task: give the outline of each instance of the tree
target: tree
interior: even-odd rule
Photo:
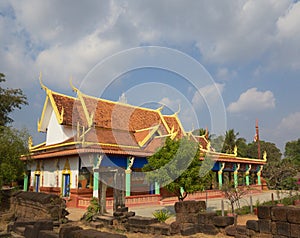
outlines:
[[[235,133],[234,129],[231,129],[227,131],[226,130],[224,142],[221,152],[224,153],[233,154],[236,146],[238,148],[237,153],[238,156],[240,156],[244,157],[246,154],[247,147],[246,140],[243,138],[238,138],[239,132]]]
[[[293,182],[293,178],[296,174],[295,166],[291,162],[291,160],[287,159],[281,160],[282,154],[275,144],[270,142],[260,141],[260,150],[261,148],[260,155],[265,151],[267,152],[267,162],[262,171],[262,176],[266,179],[269,189],[291,189],[294,187]],[[247,153],[248,157],[257,158],[258,154],[257,148],[257,142],[253,142],[248,144],[248,151]]]
[[[5,89],[0,86],[0,126],[4,126],[13,121],[13,119],[9,117],[9,113],[16,109],[21,109],[21,106],[24,105],[28,104],[26,96],[23,93],[21,89],[15,89],[7,88]],[[1,73],[0,74],[0,83],[5,82],[5,75]]]
[[[268,163],[271,162],[279,162],[281,158],[282,154],[279,148],[277,148],[275,144],[270,142],[260,141],[260,154],[262,155],[265,150],[267,153],[267,159]],[[248,144],[247,157],[252,158],[256,158],[258,157],[258,153],[257,149],[258,147],[257,142],[253,142]]]
[[[248,146],[245,138],[238,138],[236,141],[237,151],[237,155],[240,157],[247,157],[247,154]]]
[[[299,171],[300,165],[300,137],[298,140],[287,142],[285,146],[285,157],[289,159],[297,166],[297,167]]]
[[[211,145],[213,149],[214,148],[216,152],[221,152],[223,147],[224,141],[224,137],[223,135],[215,136],[217,135],[212,135],[211,141]]]
[[[28,154],[28,148],[27,144],[28,138],[28,133],[24,130],[20,131],[9,127],[0,126],[0,189],[2,186],[2,184],[9,184],[13,181],[15,181],[22,178],[25,169],[23,161],[20,160],[20,156],[23,155]]]
[[[187,138],[183,138],[179,140],[171,140],[169,137],[166,141],[164,146],[156,153],[148,158],[148,163],[143,167],[143,171],[146,172],[146,177],[151,183],[157,182],[168,190],[176,195],[179,201],[184,200],[188,194],[196,191],[200,191],[204,189],[206,185],[206,179],[209,175],[209,171],[201,176],[199,176],[199,170],[202,162],[199,159],[199,152],[200,154],[198,143],[191,141]]]
[[[198,128],[200,129],[197,129],[192,132],[194,134],[192,135],[201,136],[207,136],[205,137],[209,140],[211,139],[211,135],[208,130],[203,128]]]

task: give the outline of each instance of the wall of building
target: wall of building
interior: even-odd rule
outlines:
[[[72,137],[74,133],[73,132],[72,128],[61,125],[58,122],[55,114],[53,110],[52,111],[47,129],[46,144],[47,145],[55,144],[63,142]]]
[[[67,168],[66,163],[68,159],[70,169],[64,171],[70,173],[70,189],[77,188],[78,183],[79,167],[79,157],[77,156],[75,157],[69,157],[57,159],[56,158],[43,160],[39,161],[35,160],[28,166],[31,171],[30,178],[30,186],[34,188],[35,186],[35,175],[38,174],[40,175],[40,187],[50,187],[54,188],[56,187],[61,188],[62,184],[63,171]],[[38,162],[40,164],[38,167]]]

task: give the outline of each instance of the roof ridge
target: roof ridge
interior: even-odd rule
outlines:
[[[141,107],[134,105],[121,102],[111,100],[102,98],[89,95],[86,94],[81,92],[82,96],[99,101],[101,101],[114,104],[117,105],[125,106],[126,107],[130,107],[135,109],[139,109],[153,112],[159,112],[157,111],[161,108],[160,107],[157,109],[153,109],[145,107]]]

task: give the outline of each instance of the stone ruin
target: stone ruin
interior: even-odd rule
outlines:
[[[210,212],[206,211],[206,205],[204,201],[185,201],[175,203],[176,221],[170,224],[162,223],[155,218],[135,216],[134,212],[128,212],[128,208],[115,212],[113,216],[95,216],[93,221],[89,224],[91,227],[98,228],[106,227],[111,229],[115,229],[127,232],[135,232],[150,234],[157,236],[163,235],[168,236],[176,235],[191,236],[200,233],[217,236],[220,233],[239,238],[254,237],[267,238],[276,237],[274,238],[296,237],[300,237],[300,208],[293,206],[282,207],[276,206],[262,206],[258,207],[258,220],[248,220],[245,226],[240,225],[234,226],[234,217],[228,216],[219,216],[214,212]]]
[[[227,235],[233,235],[236,237],[256,237],[269,238],[276,237],[274,238],[296,237],[300,237],[300,208],[293,206],[259,206],[258,209],[258,220],[248,220],[245,226],[237,226],[235,230],[231,227],[227,229]]]
[[[234,217],[225,217],[219,216],[214,212],[206,212],[206,205],[204,201],[184,201],[175,203],[176,221],[170,224],[162,223],[155,218],[136,216],[134,212],[129,212],[127,207],[119,209],[111,216],[95,216],[89,225],[95,228],[108,227],[106,228],[115,229],[127,232],[138,232],[147,234],[171,236],[172,235],[180,235],[189,236],[198,233],[202,233],[211,235],[215,235],[223,231],[225,227],[232,225],[234,222]]]
[[[273,206],[262,206],[258,207],[258,220],[248,220],[245,226],[238,225],[234,226],[234,218],[226,216],[219,216],[214,212],[210,212],[206,211],[206,205],[204,201],[185,201],[175,203],[176,220],[170,224],[162,223],[155,218],[136,216],[134,212],[130,212],[127,207],[120,207],[110,216],[95,215],[91,223],[86,223],[92,229],[84,229],[81,227],[70,224],[61,224],[66,215],[64,203],[60,198],[54,195],[25,192],[18,192],[1,204],[9,205],[6,211],[13,211],[14,215],[13,220],[8,226],[8,233],[2,234],[0,232],[0,237],[9,237],[10,232],[14,232],[26,238],[87,238],[91,237],[122,238],[127,235],[116,234],[100,231],[95,229],[105,228],[126,232],[152,234],[155,236],[159,236],[163,235],[168,236],[176,235],[191,236],[198,233],[202,233],[216,236],[220,233],[239,238],[254,237],[271,238],[300,237],[300,208],[292,206],[285,207]],[[1,209],[1,216],[3,213],[3,209]]]
[[[107,232],[103,232],[91,229],[84,230],[80,227],[73,226],[69,224],[62,224],[67,222],[67,217],[68,213],[65,208],[66,208],[65,201],[57,195],[32,192],[25,192],[21,191],[17,192],[9,191],[5,191],[2,195],[2,200],[0,212],[0,220],[7,222],[10,222],[7,227],[7,231],[3,232],[0,231],[0,237],[14,237],[37,238],[70,238],[74,237],[78,238],[99,237],[114,238],[112,237],[122,238],[127,236],[116,234],[112,234]]]

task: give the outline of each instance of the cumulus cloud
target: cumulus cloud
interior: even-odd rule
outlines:
[[[257,88],[251,88],[240,95],[239,99],[235,102],[230,103],[230,104],[227,109],[229,112],[234,113],[243,112],[258,111],[275,108],[275,98],[272,92],[270,91],[258,91]]]
[[[298,135],[299,137],[300,129],[299,123],[300,121],[300,112],[294,112],[296,113],[292,113],[282,119],[278,127],[278,130],[283,133],[293,133]]]
[[[251,62],[265,55],[270,55],[269,63],[283,64],[287,58],[290,66],[296,68],[299,64],[299,52],[297,52],[299,39],[299,2],[293,4],[288,0],[275,1],[271,0],[235,1],[225,2],[221,1],[194,2],[190,5],[180,1],[147,2],[135,1],[92,1],[86,2],[72,1],[72,7],[68,1],[47,1],[29,0],[20,2],[15,0],[2,3],[0,7],[4,9],[0,17],[0,26],[1,32],[7,32],[0,37],[2,43],[0,65],[5,65],[8,72],[21,72],[22,67],[45,71],[44,76],[51,78],[53,84],[59,83],[63,80],[67,81],[71,74],[76,78],[81,78],[87,71],[103,58],[121,50],[145,44],[166,45],[166,41],[175,47],[183,44],[184,46],[195,45],[205,61],[215,63]],[[220,77],[231,77],[233,72],[226,72],[224,67],[218,72]],[[16,54],[14,50],[18,46],[22,51]],[[27,80],[33,76],[29,74]],[[280,50],[283,43],[284,49]]]
[[[232,70],[232,71],[225,67],[220,67],[222,68],[218,68],[216,75],[216,77],[220,80],[224,81],[231,80],[235,78],[236,78],[237,74],[238,73],[234,70]]]
[[[215,83],[215,84],[208,85],[198,90],[194,95],[192,101],[193,106],[196,108],[203,108],[206,104],[207,106],[207,102],[210,102],[210,105],[212,105],[217,102],[216,101],[217,98],[220,97],[224,89],[224,84]]]

